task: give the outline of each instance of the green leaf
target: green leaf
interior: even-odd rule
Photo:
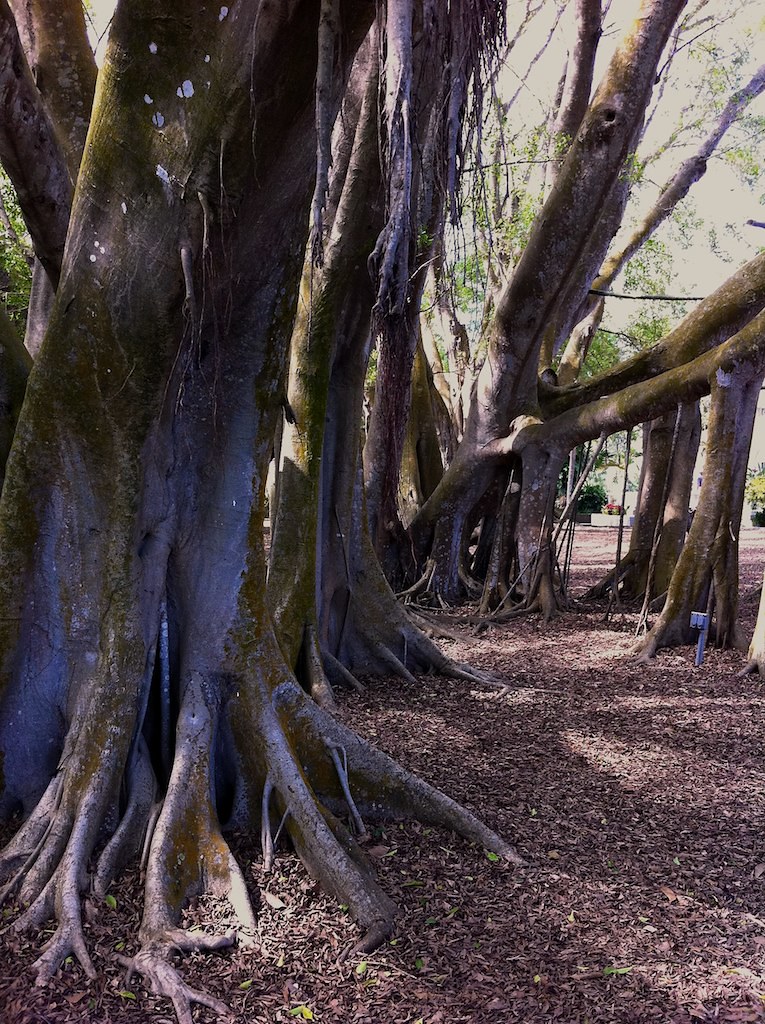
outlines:
[[[420,880],[410,880],[403,883],[403,887],[420,887],[424,886],[424,882]]]
[[[417,970],[422,969],[424,965],[424,961],[423,959],[418,957],[415,961],[415,966]]]
[[[313,1020],[314,1016],[311,1010],[306,1005],[302,1004],[289,1011],[289,1014],[294,1017],[301,1017],[305,1020]]]
[[[111,893],[104,896],[104,901],[112,910],[116,910],[117,906],[117,902],[115,897]]]
[[[252,985],[252,979],[249,979],[239,984],[239,989],[243,991],[247,991]]]
[[[681,862],[677,856],[676,855],[673,859],[673,862],[674,864],[679,866]]]
[[[533,980],[535,984],[540,984],[542,979],[541,980],[541,975],[537,974],[535,974]]]
[[[624,975],[630,972],[633,968],[632,966],[626,967],[618,967],[606,966],[603,972],[605,976],[616,975]]]
[[[366,973],[367,967],[367,961],[362,961],[356,966],[355,970],[357,975],[361,976]]]
[[[490,851],[486,851],[486,856],[489,861],[495,862],[499,861],[499,856],[495,853]]]
[[[458,906],[454,906],[447,912],[446,916],[447,918],[451,918],[452,917],[458,913],[460,908]]]
[[[434,917],[428,917],[425,922],[426,926],[431,925],[438,923],[438,919]]]
[[[135,1001],[136,997],[134,993],[128,990],[119,990],[119,996],[123,998],[128,999]]]

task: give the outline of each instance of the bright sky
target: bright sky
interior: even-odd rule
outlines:
[[[704,178],[692,189],[692,202],[729,254],[730,261],[726,262],[707,245],[694,245],[691,259],[676,259],[677,286],[689,294],[706,294],[720,284],[734,268],[753,256],[765,243],[765,230],[746,226],[748,218],[765,220],[765,208],[761,205],[763,187],[754,190],[746,186],[738,175],[719,159],[713,159]],[[759,33],[759,40],[765,39],[765,0],[709,0],[705,11],[720,19],[736,14],[715,35],[725,50],[730,50],[744,28]],[[563,58],[565,39],[570,33],[564,19],[549,50],[550,61],[541,60],[526,78],[524,93],[529,118],[539,114],[551,87],[555,87]],[[602,72],[614,46],[637,11],[639,0],[612,0],[595,80]],[[554,3],[550,0],[536,18],[514,52],[511,63],[521,74],[548,34]],[[676,121],[678,112],[688,101],[687,89],[676,85],[665,93],[666,111],[654,120],[653,133],[657,139],[667,135]],[[95,39],[103,37],[114,9],[115,0],[85,0]],[[662,183],[675,167],[693,149],[677,147],[651,171],[657,185]],[[508,24],[511,35],[526,1],[508,0]],[[688,48],[686,69],[692,73],[694,62],[693,50],[700,51],[710,37],[710,32]],[[762,58],[765,48],[751,45],[751,71]],[[749,109],[765,116],[765,96],[761,96]],[[733,234],[726,226],[732,224],[735,228]],[[646,202],[650,199],[650,190],[646,190]]]
[[[707,245],[696,243],[686,257],[675,260],[676,286],[685,293],[705,295],[716,288],[737,266],[751,258],[765,243],[765,230],[745,225],[749,218],[765,220],[765,208],[762,204],[763,184],[752,189],[718,157],[712,157],[705,177],[692,188],[689,199],[705,222],[705,231],[712,229],[730,259],[727,263]],[[724,24],[705,32],[707,25],[700,25],[696,41],[676,60],[677,77],[665,91],[661,108],[651,127],[649,150],[668,137],[677,123],[679,112],[691,102],[691,94],[684,82],[688,76],[700,77],[701,69],[710,67],[704,51],[713,38],[724,55],[718,66],[723,73],[744,33],[750,31],[749,58],[739,71],[744,82],[751,76],[765,55],[765,0],[709,0],[703,13]],[[564,17],[548,50],[550,60],[540,59],[526,80],[527,117],[542,116],[551,91],[555,89],[565,53],[565,42],[572,32]],[[596,69],[596,83],[611,54],[639,7],[639,0],[612,0]],[[547,37],[554,14],[554,4],[548,3],[530,26],[527,35],[518,44],[512,56],[519,76]],[[647,177],[659,187],[682,161],[695,150],[698,139],[696,135],[690,145],[677,145],[652,167]],[[525,0],[508,0],[510,27],[525,5]],[[751,104],[748,111],[765,117],[765,94]],[[645,188],[644,203],[652,202],[657,189]],[[723,145],[732,141],[730,132],[723,141]],[[762,143],[753,147],[762,154]],[[688,10],[698,5],[689,2]]]

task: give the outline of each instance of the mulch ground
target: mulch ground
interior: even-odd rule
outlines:
[[[756,677],[736,679],[743,655],[712,650],[696,669],[691,648],[662,653],[647,669],[628,660],[636,616],[627,614],[604,624],[602,609],[568,612],[546,628],[530,619],[444,644],[456,658],[505,675],[511,687],[506,694],[430,676],[412,684],[379,680],[363,695],[341,696],[340,716],[399,760],[481,815],[496,830],[516,843],[529,866],[511,869],[453,834],[412,824],[377,829],[371,843],[381,884],[401,908],[396,935],[384,948],[363,959],[337,960],[357,934],[345,911],[323,895],[291,854],[280,853],[274,873],[264,878],[254,850],[242,839],[236,849],[260,895],[256,948],[188,958],[180,966],[186,980],[225,999],[238,1023],[305,1020],[355,1022],[504,1022],[588,1024],[765,1021],[765,685]],[[142,895],[135,873],[113,888],[110,901],[89,909],[87,931],[100,979],[89,983],[76,964],[68,963],[48,988],[33,989],[30,972],[39,944],[7,932],[0,937],[0,1020],[9,1024],[96,1022],[100,1024],[173,1024],[171,1005],[146,993],[139,979],[127,980],[114,954],[133,952]],[[579,528],[572,591],[580,594],[613,559],[615,531]],[[747,530],[742,540],[742,617],[749,632],[753,626],[765,553],[765,531]],[[200,921],[224,913],[218,906],[191,908]],[[195,1021],[213,1022],[211,1011],[196,1008]]]

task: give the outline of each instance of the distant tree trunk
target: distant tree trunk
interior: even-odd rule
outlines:
[[[738,545],[747,463],[758,397],[763,379],[763,367],[761,359],[755,366],[746,363],[718,371],[712,382],[712,402],[701,493],[691,529],[674,571],[661,615],[637,650],[642,661],[649,660],[659,648],[690,643],[694,635],[690,625],[690,612],[714,608],[714,624],[709,633],[720,647],[745,647],[737,619],[738,599]],[[715,589],[710,601],[710,586]]]
[[[699,403],[693,402],[671,411],[645,425],[642,468],[635,517],[629,548],[622,567],[617,571],[622,596],[629,601],[641,600],[650,581],[652,597],[662,595],[666,590],[687,530],[688,504],[697,449],[700,436]],[[649,570],[655,543],[658,548],[653,558],[653,579],[649,581]],[[677,440],[673,443],[677,428]]]
[[[489,486],[508,450],[505,440],[513,430],[513,420],[535,414],[538,407],[537,378],[542,345],[557,348],[549,333],[552,327],[560,338],[567,337],[600,265],[626,199],[624,164],[635,147],[663,46],[685,3],[681,0],[646,0],[635,26],[613,58],[568,153],[541,216],[537,219],[527,246],[499,300],[491,328],[487,358],[479,376],[463,440],[439,487],[412,524],[416,552],[433,587],[446,601],[460,598],[459,553],[471,510]]]
[[[448,414],[441,398],[433,383],[433,377],[420,343],[415,352],[412,376],[410,412],[402,458],[399,492],[399,501],[403,522],[406,527],[435,489],[443,475],[444,467],[441,454],[442,449],[439,439],[438,420],[443,425],[448,419]],[[436,408],[442,414],[438,418]]]
[[[749,646],[746,665],[738,676],[743,676],[757,671],[761,677],[765,677],[765,574],[764,572],[757,618],[751,642]]]

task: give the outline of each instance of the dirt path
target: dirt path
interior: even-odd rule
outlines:
[[[710,651],[702,668],[694,668],[691,648],[661,654],[652,666],[639,669],[627,659],[635,617],[604,624],[601,612],[565,614],[545,631],[532,619],[449,644],[456,657],[505,674],[512,688],[503,696],[431,676],[412,685],[378,682],[364,695],[343,697],[340,715],[401,761],[484,816],[494,828],[517,843],[530,866],[511,870],[449,834],[412,825],[378,829],[371,846],[382,884],[402,908],[396,939],[371,957],[337,964],[337,954],[355,934],[343,911],[322,896],[291,855],[280,854],[275,874],[263,880],[257,862],[247,870],[269,895],[262,897],[256,951],[190,959],[182,966],[186,977],[228,1001],[238,1023],[301,1020],[356,1022],[501,1022],[601,1024],[624,1022],[765,1021],[765,689],[757,678],[735,679],[742,655]],[[27,966],[36,955],[32,945],[7,932],[0,940],[0,1020],[13,1024],[36,1022],[172,1022],[170,1007],[147,994],[136,979],[128,986],[113,954],[130,951],[137,924],[139,888],[134,876],[113,889],[115,904],[96,907],[88,927],[101,980],[88,984],[76,965],[68,965],[48,990],[31,990]],[[614,558],[615,530],[578,530],[572,593],[582,593]],[[752,628],[765,553],[765,531],[746,530],[742,544],[742,620]],[[197,1010],[195,1020],[213,1021],[207,1010]]]

